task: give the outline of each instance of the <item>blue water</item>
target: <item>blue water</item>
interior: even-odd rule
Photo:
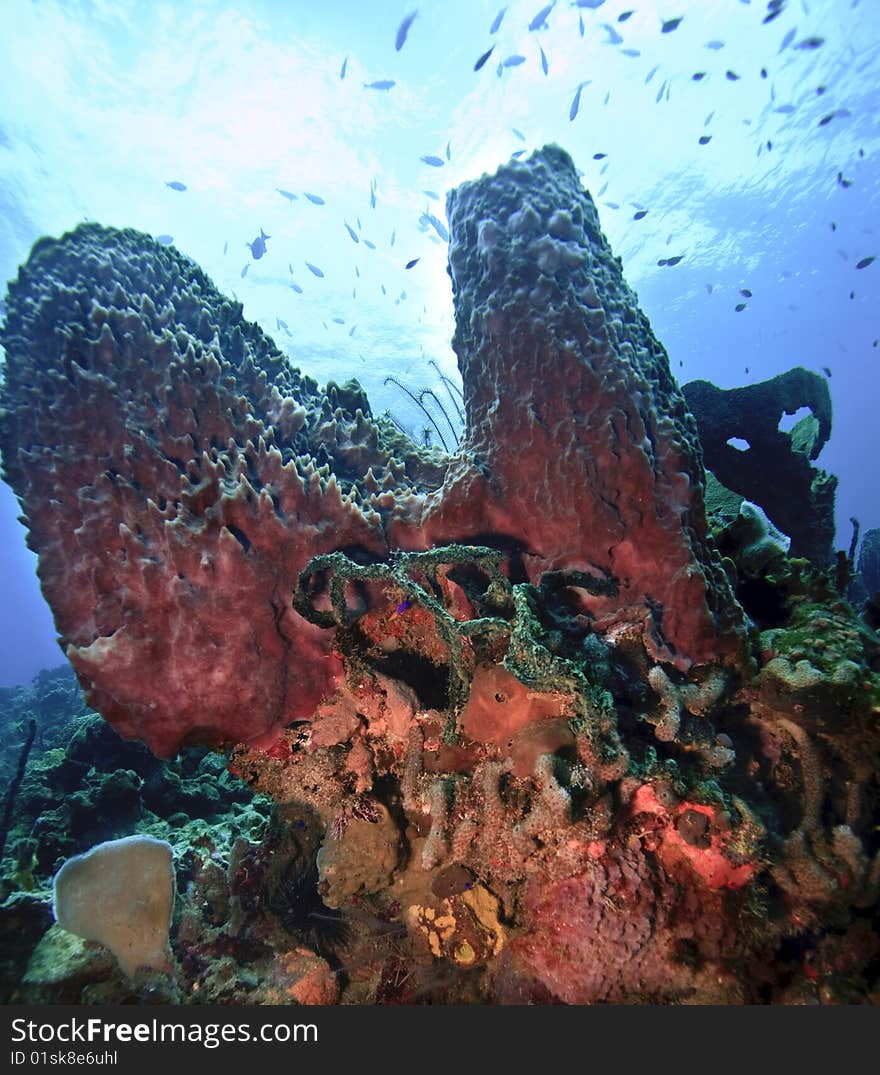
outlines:
[[[207,2],[142,4],[133,0],[0,0],[0,275],[11,278],[39,235],[61,233],[84,219],[145,230],[192,257],[266,329],[296,364],[320,380],[359,377],[377,414],[388,407],[406,424],[420,418],[388,375],[416,389],[442,386],[434,366],[455,377],[446,245],[427,213],[445,225],[444,192],[518,154],[554,140],[570,151],[600,209],[602,224],[681,382],[705,377],[724,387],[760,381],[795,365],[831,372],[835,430],[818,463],[839,476],[837,545],[848,547],[852,514],[866,527],[880,526],[880,481],[870,459],[880,380],[879,262],[858,270],[859,260],[880,254],[880,127],[876,118],[880,80],[880,6],[870,0],[786,0],[779,15],[764,23],[775,5],[741,0],[608,0],[592,8],[557,2],[541,28],[528,29],[544,5],[537,1],[509,3],[494,35],[489,31],[503,4],[467,0],[403,3]],[[0,625],[0,684],[22,683],[60,657],[10,491],[0,491],[1,583],[6,609]],[[401,21],[416,10],[404,42],[395,47]],[[662,21],[682,16],[679,26],[663,34]],[[473,65],[493,44],[495,49],[479,72]],[[264,233],[265,253],[248,245]]]

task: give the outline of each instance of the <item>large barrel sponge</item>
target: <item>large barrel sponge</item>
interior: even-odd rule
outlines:
[[[454,456],[420,450],[384,419],[375,420],[357,382],[320,388],[289,365],[274,343],[188,259],[136,232],[85,224],[59,239],[41,239],[9,288],[6,320],[0,334],[8,358],[0,402],[0,439],[5,475],[21,502],[42,585],[64,648],[91,704],[127,738],[141,738],[157,755],[171,755],[183,742],[264,742],[294,720],[308,720],[342,675],[332,629],[307,621],[292,603],[300,575],[312,557],[343,549],[361,564],[448,543],[488,544],[505,551],[509,577],[539,585],[547,574],[598,633],[620,626],[641,634],[651,655],[685,668],[740,654],[743,618],[708,538],[703,501],[704,475],[696,429],[660,346],[621,273],[569,156],[552,145],[450,194],[450,263],[467,418],[464,440]],[[355,597],[366,608],[376,596],[365,587]]]

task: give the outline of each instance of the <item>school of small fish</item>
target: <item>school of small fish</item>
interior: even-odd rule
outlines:
[[[528,50],[501,52],[495,68],[498,79],[532,62],[538,63],[545,78],[550,76],[551,60],[538,36],[549,29],[551,20],[564,18],[565,6],[553,0],[539,8],[523,28],[535,36],[536,54],[528,55]],[[600,43],[631,59],[641,56],[642,50],[627,46],[622,30],[638,9],[625,9],[617,14],[614,22],[597,22],[595,32],[605,34]],[[781,38],[776,54],[814,53],[825,45],[825,37],[815,34],[798,35],[798,28],[792,25]],[[449,243],[449,233],[445,224],[427,208],[418,218],[419,230],[433,243]],[[418,7],[406,13],[397,26],[393,49],[399,54],[409,40],[411,31],[421,29]],[[583,12],[599,12],[606,0],[569,0],[568,7],[577,10],[579,36],[587,34]],[[568,119],[573,124],[580,114],[584,91],[594,82],[590,77],[575,83],[570,101]],[[301,198],[315,206],[325,206],[325,198],[317,193],[274,188],[291,206]],[[451,161],[451,143],[447,141],[444,152],[425,152],[418,160],[431,169],[441,169]],[[657,17],[657,34],[671,35],[686,21],[684,13]],[[364,236],[359,216],[355,227],[343,218],[342,223],[353,243],[375,251],[376,243]],[[775,89],[770,85],[770,112],[783,117],[796,114],[804,101],[776,103]],[[267,240],[271,238],[261,227],[257,236],[246,243],[255,262],[268,253]],[[816,126],[823,128],[853,115],[848,107],[832,107],[819,118]],[[788,0],[767,0],[762,24],[772,23],[785,12]],[[500,47],[496,38],[474,60],[472,71],[479,74]],[[384,77],[362,82],[363,89],[387,93],[398,84],[395,78]],[[495,37],[508,22],[508,5],[499,8],[488,28],[488,37]],[[657,105],[670,100],[672,78],[663,78],[654,98]],[[746,76],[729,66],[714,75],[734,84]],[[685,260],[685,253],[657,258],[657,267],[673,267]],[[702,66],[690,75],[690,81],[700,83],[713,77],[712,71]],[[705,42],[703,47],[712,54],[725,50],[726,41],[716,38]],[[188,185],[179,179],[165,181],[166,188],[179,193],[188,191]],[[854,181],[838,168],[835,181],[843,190],[852,186]],[[374,177],[369,184],[369,205],[376,209],[378,182]],[[605,152],[593,152],[592,160],[603,163],[600,172],[603,176],[610,163]],[[864,255],[854,264],[857,270],[867,269],[877,258],[873,255]],[[649,209],[636,204],[631,220],[640,222],[648,215]],[[316,278],[324,278],[324,272],[314,263],[303,258],[303,263]],[[697,144],[707,148],[715,136],[709,132],[698,135]],[[402,263],[405,271],[415,268],[422,259],[420,254]],[[647,86],[664,65],[656,63],[643,80]],[[772,152],[773,140],[763,138],[756,152]],[[345,81],[350,57],[343,58],[338,77]],[[155,240],[162,245],[171,245],[173,236],[162,233]],[[528,151],[524,146],[511,152],[511,159],[518,160]],[[510,130],[521,143],[527,143],[526,135],[516,127]],[[738,291],[744,300],[752,299],[753,291],[745,286]],[[747,309],[747,301],[738,301],[732,309],[739,314]],[[287,323],[276,317],[276,327],[290,336]],[[422,192],[430,200],[439,200],[440,195],[431,189]],[[296,294],[303,294],[302,286],[292,280],[289,285]],[[606,200],[603,204],[614,211],[621,207],[618,202]],[[714,110],[707,115],[702,127],[708,128],[715,114]],[[761,80],[770,78],[767,65],[759,70]],[[609,187],[606,179],[596,194],[601,198]],[[825,95],[826,85],[815,87],[815,97]],[[240,270],[242,279],[248,274],[249,262]],[[715,285],[705,284],[707,293],[712,296]],[[344,325],[346,320],[336,316],[331,322]],[[389,246],[394,246],[397,231],[392,231]],[[609,103],[611,91],[605,93],[604,106]],[[395,301],[406,299],[405,290]],[[357,326],[352,326],[348,336],[353,336]],[[831,229],[836,232],[837,224],[832,221]],[[380,292],[388,294],[384,283]],[[355,266],[356,277],[361,271]]]

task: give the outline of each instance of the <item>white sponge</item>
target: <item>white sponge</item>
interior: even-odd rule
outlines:
[[[134,835],[101,843],[84,853],[69,859],[55,875],[53,886],[53,906],[55,917],[61,927],[85,939],[100,942],[112,951],[124,972],[131,977],[140,966],[169,970],[171,958],[168,936],[173,908],[175,884],[171,844],[149,836]]]

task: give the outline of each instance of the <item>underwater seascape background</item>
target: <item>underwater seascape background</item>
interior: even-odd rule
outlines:
[[[360,0],[146,3],[133,0],[0,0],[0,275],[9,280],[41,235],[59,235],[84,220],[147,231],[189,255],[318,382],[358,377],[376,414],[389,410],[418,436],[426,422],[389,375],[413,390],[441,386],[438,370],[455,378],[451,292],[446,267],[445,191],[554,140],[570,152],[599,208],[602,225],[681,383],[704,377],[725,388],[760,381],[798,364],[830,376],[835,429],[817,464],[837,475],[837,548],[849,546],[851,515],[866,529],[880,525],[880,480],[870,458],[880,389],[877,309],[880,263],[857,266],[878,253],[880,7],[865,0],[663,0],[559,1],[541,18],[541,3],[462,0],[362,4]],[[61,657],[11,492],[0,487],[4,613],[0,628],[0,685],[22,684]],[[248,247],[262,232],[269,236],[260,259]],[[416,9],[407,33],[399,34],[402,19]]]

